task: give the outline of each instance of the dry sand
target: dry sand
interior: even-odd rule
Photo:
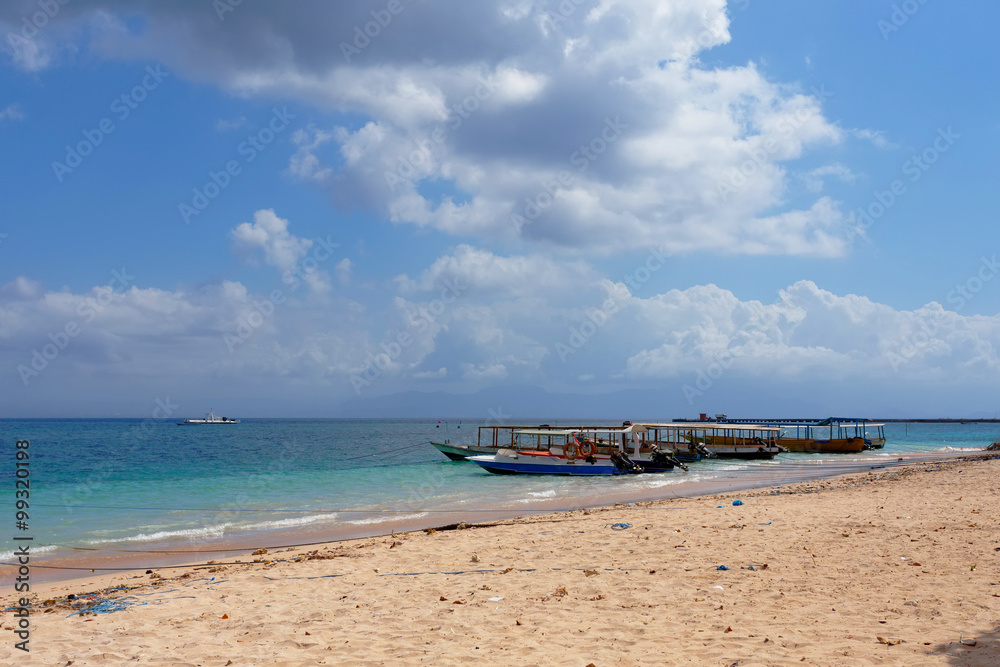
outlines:
[[[977,457],[747,492],[543,516],[451,530],[424,531],[243,557],[244,564],[197,569],[189,567],[60,582],[32,590],[30,656],[14,649],[13,613],[4,613],[0,662],[43,665],[144,663],[205,665],[284,664],[370,665],[488,663],[503,665],[774,665],[999,665],[1000,659],[1000,527],[998,523],[1000,460]],[[110,586],[131,587],[102,597],[141,603],[113,613],[73,615],[67,604],[92,604],[95,598],[65,599]],[[5,608],[17,599],[9,589],[2,598]]]

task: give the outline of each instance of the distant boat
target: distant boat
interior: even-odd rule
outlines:
[[[186,419],[182,422],[177,422],[177,425],[198,425],[231,424],[237,424],[241,421],[238,419],[229,419],[225,417],[217,417],[211,410],[203,419]]]

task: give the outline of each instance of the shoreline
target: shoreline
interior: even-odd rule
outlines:
[[[987,452],[759,489],[516,518],[443,530],[428,529],[240,557],[256,562],[227,565],[199,563],[165,571],[106,574],[32,587],[39,605],[31,613],[33,650],[50,662],[74,660],[77,665],[162,658],[220,664],[283,660],[336,663],[450,663],[488,659],[499,663],[614,664],[620,662],[714,664],[996,664],[1000,656],[1000,590],[997,456]],[[71,616],[74,608],[97,602],[130,606],[119,611]],[[118,585],[122,589],[85,596]],[[15,596],[4,592],[5,608]]]
[[[929,461],[948,460],[978,455],[978,452],[909,454],[866,460],[829,460],[822,463],[785,462],[759,469],[740,469],[737,474],[710,480],[687,481],[682,478],[660,487],[581,496],[539,499],[494,509],[407,509],[399,519],[367,520],[353,524],[350,519],[332,525],[256,531],[211,540],[175,539],[124,548],[96,547],[74,547],[75,553],[45,553],[33,557],[34,580],[40,583],[69,581],[97,574],[171,568],[193,563],[193,554],[204,554],[202,561],[236,558],[261,548],[270,550],[321,545],[450,525],[483,523],[551,513],[595,509],[622,503],[647,503],[671,499],[700,497],[841,476],[869,470],[879,470]],[[0,564],[0,588],[9,588],[16,573],[11,564]],[[344,514],[366,514],[372,510],[337,510]]]

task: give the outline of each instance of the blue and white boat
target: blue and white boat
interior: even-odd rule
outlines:
[[[468,456],[468,460],[495,474],[541,474],[575,476],[608,476],[634,474],[644,472],[663,472],[672,470],[677,462],[667,455],[633,461],[628,454],[628,443],[633,445],[633,455],[638,456],[639,441],[630,436],[640,431],[641,427],[628,426],[623,428],[539,429],[524,429],[512,431],[512,445],[499,448],[493,455]]]
[[[241,421],[238,419],[230,419],[226,417],[217,417],[212,410],[202,419],[186,419],[182,422],[177,422],[177,425],[207,425],[230,424],[237,424]]]

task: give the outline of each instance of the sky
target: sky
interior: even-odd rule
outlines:
[[[0,10],[0,417],[183,417],[214,411],[234,417],[458,416],[487,419],[499,413],[559,417],[777,416],[994,417],[1000,407],[1000,302],[997,165],[1000,137],[996,3],[977,1],[546,0],[330,2],[10,0]]]

